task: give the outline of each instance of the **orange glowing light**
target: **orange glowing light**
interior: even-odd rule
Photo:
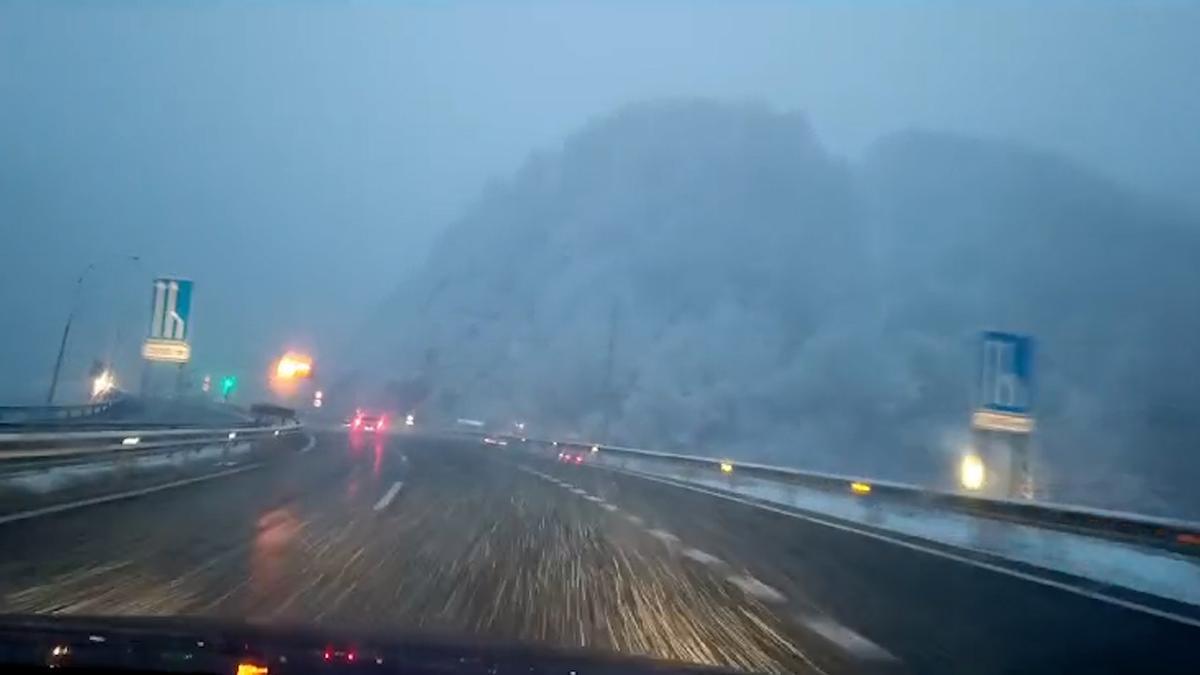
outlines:
[[[289,351],[277,362],[275,374],[277,378],[284,379],[298,379],[311,377],[313,368],[312,363],[312,358],[305,354]]]
[[[237,666],[236,675],[268,675],[269,671],[268,667],[250,663],[239,663]]]

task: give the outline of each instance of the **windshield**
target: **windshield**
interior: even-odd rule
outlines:
[[[0,615],[208,618],[335,631],[581,651],[756,672],[1186,672],[1200,632],[1200,290],[1200,5],[1185,2],[545,1],[159,3],[112,0],[85,3],[0,2]],[[336,644],[326,661],[345,666],[349,652]]]

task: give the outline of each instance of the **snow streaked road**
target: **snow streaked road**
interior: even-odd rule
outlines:
[[[401,436],[360,438],[321,433],[315,448],[227,477],[0,526],[0,611],[96,614],[194,614],[418,631],[601,649],[769,672],[1055,672],[1085,668],[1090,672],[1183,672],[1196,629],[1009,577],[741,504],[588,467],[540,461],[513,451],[474,443]]]

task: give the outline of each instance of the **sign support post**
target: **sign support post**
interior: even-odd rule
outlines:
[[[1031,465],[1031,438],[1035,423],[1033,415],[1033,339],[1027,336],[991,331],[983,333],[980,345],[979,372],[975,406],[971,416],[972,436],[978,448],[994,458],[1007,454],[1006,497],[1032,499],[1035,491]],[[966,486],[978,490],[981,486]]]

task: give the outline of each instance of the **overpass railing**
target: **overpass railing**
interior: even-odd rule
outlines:
[[[91,404],[55,406],[0,406],[0,423],[15,424],[71,420],[96,416],[108,410],[115,401],[109,401]]]

